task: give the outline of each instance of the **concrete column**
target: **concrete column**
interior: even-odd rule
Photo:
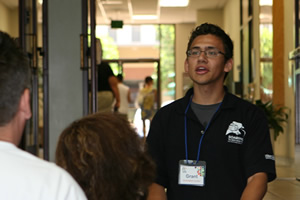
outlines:
[[[184,91],[184,87],[187,86],[192,85],[192,82],[188,76],[187,74],[185,77],[184,68],[184,64],[186,57],[186,53],[187,45],[189,40],[190,34],[195,27],[196,26],[193,23],[189,24],[176,24],[175,29],[175,36],[176,34],[175,43],[175,56],[176,62],[175,60],[176,65],[175,69],[176,75],[175,79],[176,85],[176,97],[174,98],[178,99],[184,96],[185,95]]]
[[[54,161],[55,157],[55,151],[59,135],[66,126],[74,120],[82,116],[83,109],[82,102],[82,77],[80,67],[80,44],[81,22],[81,0],[53,0],[48,1],[49,21],[49,141],[49,157],[50,161]]]
[[[284,51],[284,2],[282,1],[273,1],[273,100],[274,104],[277,104],[284,105]]]
[[[294,32],[294,0],[286,0],[284,1],[273,1],[273,103],[285,106],[289,108],[290,110],[288,122],[284,129],[284,134],[280,134],[274,144],[274,148],[276,159],[278,164],[292,164],[293,160],[295,156],[295,109],[294,94],[293,87],[288,84],[288,80],[290,75],[289,63],[288,58],[288,54],[294,47]]]

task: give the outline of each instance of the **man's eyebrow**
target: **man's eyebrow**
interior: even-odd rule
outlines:
[[[216,49],[216,47],[212,46],[209,46],[205,47],[205,49]]]
[[[204,47],[205,51],[207,49],[216,49],[216,47],[214,46],[206,46]],[[201,49],[201,47],[197,46],[195,46],[190,49]]]
[[[190,48],[192,49],[202,49],[198,46],[194,46],[192,47]]]

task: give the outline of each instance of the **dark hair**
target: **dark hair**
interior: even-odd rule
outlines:
[[[190,48],[192,43],[197,36],[201,35],[205,35],[210,34],[215,36],[221,39],[222,40],[225,52],[225,62],[231,58],[233,57],[233,43],[229,36],[218,26],[213,24],[205,23],[197,27],[193,30],[189,39],[188,45],[187,48],[187,52]]]
[[[123,75],[122,74],[118,74],[117,77],[118,80],[122,82],[123,80]]]
[[[147,76],[145,79],[145,84],[148,84],[153,81],[153,78],[151,76]]]
[[[146,152],[141,139],[125,118],[117,114],[107,113],[97,113],[85,117],[73,123],[63,131],[59,139],[56,154],[56,163],[65,169],[74,177],[85,192],[89,200],[135,200],[143,198],[147,194],[147,189],[154,179],[155,174],[154,167],[154,163]]]
[[[28,60],[26,56],[23,51],[19,48],[14,40],[6,33],[0,31],[0,126],[7,124],[15,115],[17,111],[19,103],[20,98],[22,94],[26,88],[30,88],[31,82],[31,72]]]

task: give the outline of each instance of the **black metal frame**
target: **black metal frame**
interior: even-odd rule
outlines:
[[[19,0],[19,42],[20,46],[28,56],[30,61],[30,65],[32,70],[32,85],[31,94],[32,114],[32,118],[28,121],[21,140],[20,147],[21,148],[36,155],[38,154],[38,77],[37,54],[37,15],[36,0],[29,0],[27,1],[23,0]],[[28,145],[26,139],[28,134],[32,132],[34,140],[33,143]],[[27,31],[26,26],[31,23],[27,23],[31,20],[32,26]],[[27,3],[31,8],[31,13],[27,8]],[[28,47],[27,44],[31,44]]]
[[[255,63],[252,63],[252,58],[253,38],[253,20],[252,16],[253,12],[253,0],[248,0],[248,20],[247,24],[244,24],[243,17],[243,0],[240,0],[240,44],[241,52],[240,56],[241,60],[240,75],[240,79],[241,89],[240,87],[241,94],[240,94],[243,99],[245,94],[244,87],[245,82],[244,77],[244,72],[245,74],[247,69],[249,77],[249,82],[250,84],[253,80],[253,72],[252,65]],[[249,45],[249,49],[247,49],[248,53],[249,61],[248,66],[244,66],[244,47],[243,42],[245,38],[244,37],[244,26],[247,25],[248,27]]]
[[[82,0],[82,28],[81,41],[81,66],[83,82],[83,114],[84,116],[89,114],[89,96],[88,77],[88,51],[88,45],[87,41],[88,33],[88,1],[86,0]]]
[[[43,155],[45,160],[49,160],[49,69],[48,38],[48,0],[43,0],[42,10],[43,22],[42,28],[43,32]]]
[[[90,50],[91,54],[91,89],[92,103],[91,107],[92,109],[92,113],[96,113],[97,111],[97,76],[96,57],[96,43],[95,30],[96,26],[95,15],[95,0],[90,0],[90,17],[91,23],[90,21],[91,31],[91,36],[90,34],[91,40],[91,46]]]

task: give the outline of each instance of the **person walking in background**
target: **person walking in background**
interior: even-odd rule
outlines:
[[[195,28],[191,34],[187,47],[184,69],[193,82],[193,88],[189,89],[184,97],[160,109],[153,118],[147,140],[149,151],[157,165],[157,179],[150,187],[148,200],[179,200],[183,199],[196,200],[200,199],[213,200],[227,199],[234,200],[262,200],[267,190],[267,182],[276,179],[275,163],[267,119],[264,112],[255,105],[228,92],[224,84],[225,77],[233,68],[233,44],[229,36],[218,26],[206,23]]]
[[[96,39],[97,57],[96,59],[97,63],[98,85],[97,100],[98,112],[110,112],[113,110],[118,110],[120,106],[120,96],[118,88],[118,80],[115,76],[109,64],[109,63],[102,61],[103,55],[103,51],[102,44],[100,39]]]
[[[12,38],[7,34],[0,31],[0,158],[1,162],[0,169],[0,195],[2,200],[39,200],[43,199],[68,200],[87,200],[82,190],[72,177],[64,170],[53,163],[48,162],[36,157],[29,153],[21,150],[17,146],[20,142],[24,129],[26,121],[31,118],[30,97],[31,75],[31,70],[29,66],[29,61],[21,49],[19,49]]]
[[[123,83],[123,76],[122,74],[118,74],[117,76],[118,82],[118,87],[120,95],[120,106],[118,110],[119,113],[127,117],[125,118],[128,119],[129,102],[130,103],[132,102],[131,97],[131,95],[130,88],[124,84]]]
[[[114,110],[118,110],[120,106],[120,96],[118,86],[118,80],[115,76],[111,68],[107,62],[102,61],[98,66],[98,92],[97,96],[98,102],[98,111],[100,112],[104,112],[111,111],[114,107]],[[113,105],[113,102],[115,102],[115,105]]]
[[[146,199],[149,186],[154,179],[155,173],[155,166],[149,155],[145,152],[145,148],[139,137],[135,131],[131,126],[127,119],[116,113],[98,113],[81,118],[74,122],[61,133],[56,150],[56,163],[67,170],[78,182],[84,190],[89,200],[139,200]]]
[[[141,109],[141,118],[143,123],[143,127],[144,141],[146,138],[146,120],[149,120],[151,125],[151,123],[152,119],[155,113],[155,105],[157,97],[157,93],[156,89],[153,88],[153,80],[151,76],[147,76],[145,79],[144,84],[144,86],[140,91],[138,95],[138,103]]]

